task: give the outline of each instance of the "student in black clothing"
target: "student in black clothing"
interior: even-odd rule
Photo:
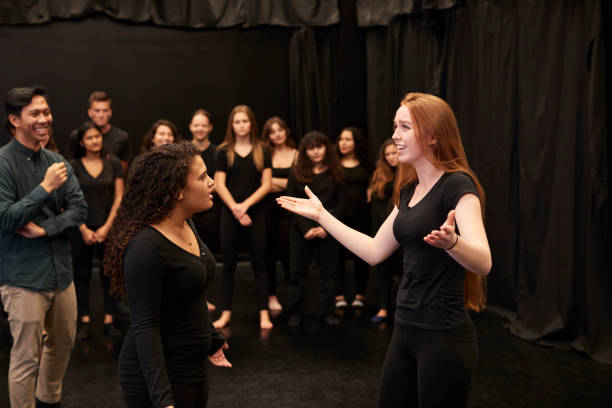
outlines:
[[[145,153],[156,147],[177,142],[181,139],[178,129],[174,123],[166,119],[160,119],[155,122],[152,125],[143,137],[140,149],[141,154]]]
[[[217,149],[215,178],[218,194],[225,204],[221,212],[221,225],[220,234],[223,257],[222,296],[222,312],[220,318],[213,323],[216,328],[224,327],[230,323],[234,280],[240,237],[245,235],[248,240],[251,263],[255,278],[255,285],[261,329],[271,329],[273,325],[269,316],[266,284],[265,261],[265,220],[265,206],[262,201],[270,190],[272,177],[269,151],[259,138],[255,117],[251,109],[245,105],[237,105],[230,113],[224,142]]]
[[[367,234],[370,232],[370,212],[367,200],[367,189],[370,176],[370,163],[368,153],[367,141],[362,131],[354,126],[342,129],[336,145],[343,169],[343,180],[345,184],[346,199],[347,205],[341,221],[350,227]],[[345,297],[345,265],[347,260],[354,259],[354,270],[356,294],[351,306],[355,309],[363,309],[369,273],[369,265],[345,249],[341,247],[339,255],[335,302],[337,308],[342,309],[348,306]]]
[[[115,156],[109,155],[103,143],[103,136],[93,122],[85,122],[77,129],[77,142],[71,163],[84,195],[88,206],[88,216],[86,222],[71,232],[71,240],[74,278],[80,327],[76,338],[83,340],[90,337],[91,331],[90,303],[89,299],[92,268],[92,261],[96,252],[101,260],[104,255],[105,241],[116,216],[122,197],[124,189],[124,176],[119,159]],[[114,303],[109,292],[109,281],[100,266],[100,275],[102,279],[104,306],[104,331],[107,336],[121,336],[120,331],[113,326],[113,317]]]
[[[398,168],[399,160],[398,151],[393,139],[387,139],[381,147],[378,160],[368,188],[368,201],[371,205],[372,222],[374,230],[378,230],[382,225],[393,208],[393,190]],[[371,321],[376,324],[387,321],[388,312],[390,307],[390,295],[393,276],[400,273],[401,269],[401,252],[398,248],[389,258],[378,265],[376,275],[379,300],[379,309],[376,315],[372,317]]]
[[[433,95],[410,93],[403,99],[394,119],[396,128],[393,137],[399,152],[400,172],[395,191],[394,208],[373,239],[344,225],[325,209],[313,193],[307,188],[308,200],[282,196],[278,202],[285,208],[316,221],[345,246],[372,265],[381,262],[401,246],[403,253],[403,274],[398,291],[394,330],[381,376],[379,407],[457,407],[466,405],[471,377],[475,368],[478,350],[475,330],[467,309],[481,310],[484,306],[484,277],[490,272],[492,260],[483,221],[484,193],[467,161],[453,112],[443,100]]]
[[[262,140],[267,143],[271,151],[272,177],[271,191],[266,200],[267,221],[266,226],[267,239],[266,252],[266,264],[268,284],[268,306],[271,311],[282,311],[282,306],[278,300],[276,288],[276,261],[280,259],[286,283],[289,279],[289,245],[290,215],[276,204],[276,199],[285,193],[287,186],[289,172],[297,157],[294,140],[290,137],[290,130],[284,121],[280,117],[274,116],[265,121],[262,131]]]
[[[216,170],[215,159],[217,145],[211,142],[209,137],[213,127],[211,114],[206,109],[198,109],[193,113],[189,128],[192,135],[192,142],[197,146],[201,153],[202,158],[208,170],[209,177],[214,178],[215,168]],[[212,209],[195,214],[193,218],[198,233],[208,244],[209,249],[215,254],[220,253],[219,232],[219,226],[220,210],[222,203],[215,197],[214,204]],[[208,301],[207,306],[209,311],[215,310],[216,306]]]
[[[215,266],[214,258],[204,243],[200,240],[190,219],[194,213],[210,209],[213,204],[214,181],[208,176],[206,167],[196,146],[191,143],[179,143],[159,147],[146,154],[134,167],[123,201],[110,234],[104,265],[109,274],[113,293],[120,295],[127,293],[131,309],[131,326],[123,344],[119,358],[119,378],[128,407],[155,407],[200,408],[206,406],[208,395],[207,358],[213,365],[231,367],[223,352],[227,345],[221,335],[212,327],[205,305],[205,290]]]
[[[291,276],[288,287],[289,296],[288,307],[289,317],[288,324],[292,327],[300,326],[304,310],[304,294],[307,284],[307,276],[313,257],[319,267],[319,316],[326,325],[336,325],[340,322],[333,314],[335,281],[339,247],[337,242],[324,228],[301,216],[294,216],[289,238],[290,248],[290,266]],[[328,208],[337,216],[342,216],[345,194],[342,190],[342,167],[335,151],[326,135],[318,131],[310,131],[301,139],[297,161],[290,174],[286,193],[295,196],[304,196],[304,186],[309,185],[318,195]]]

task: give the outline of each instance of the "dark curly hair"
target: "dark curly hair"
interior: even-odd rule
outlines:
[[[106,241],[105,254],[103,261],[103,269],[110,279],[110,292],[118,297],[126,295],[123,267],[123,258],[125,249],[132,237],[145,226],[158,223],[168,217],[175,206],[179,193],[185,186],[195,157],[200,155],[200,150],[191,142],[181,142],[158,147],[143,155],[131,171],[123,198],[115,220]]]
[[[363,165],[370,173],[372,170],[372,163],[369,156],[368,143],[367,139],[364,133],[360,128],[350,126],[342,129],[337,138],[335,145],[336,150],[340,158],[342,157],[338,145],[341,133],[345,131],[349,131],[352,135],[354,143],[354,150],[356,158],[358,159],[361,165]]]
[[[295,179],[299,182],[305,184],[309,184],[314,180],[313,165],[307,155],[306,150],[313,147],[325,145],[326,151],[323,163],[330,170],[333,180],[337,183],[341,182],[343,173],[341,164],[335,149],[333,148],[329,139],[325,133],[318,131],[310,131],[303,136],[300,142],[297,161],[293,169]]]
[[[153,139],[157,131],[158,127],[162,125],[166,126],[171,129],[174,139],[174,144],[183,139],[178,130],[177,126],[172,122],[166,119],[160,119],[155,122],[152,125],[143,137],[140,149],[141,153],[145,153],[149,151],[153,148]]]

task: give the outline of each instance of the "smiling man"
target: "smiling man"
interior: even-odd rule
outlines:
[[[60,407],[63,378],[74,343],[76,330],[76,299],[73,281],[71,253],[67,230],[86,221],[87,207],[77,180],[69,164],[58,154],[41,147],[41,143],[51,130],[52,117],[44,88],[38,87],[11,88],[6,97],[5,103],[8,125],[15,138],[0,150],[0,295],[8,315],[13,342],[10,355],[9,376],[9,394],[11,407]],[[43,343],[42,330],[48,331]]]

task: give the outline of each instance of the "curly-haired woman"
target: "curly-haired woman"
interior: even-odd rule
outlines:
[[[214,181],[208,176],[206,167],[196,146],[191,143],[179,143],[159,147],[146,154],[134,167],[117,217],[109,236],[104,266],[111,279],[111,290],[117,295],[127,294],[131,309],[131,325],[121,350],[119,361],[119,376],[128,407],[205,407],[208,394],[206,359],[219,366],[231,366],[222,352],[228,347],[223,338],[211,325],[205,305],[205,289],[215,266],[214,258],[204,243],[200,240],[190,219],[193,214],[211,208],[213,201]]]

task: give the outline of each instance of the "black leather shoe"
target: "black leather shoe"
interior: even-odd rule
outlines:
[[[91,324],[92,323],[89,322],[85,323],[81,323],[81,328],[78,330],[77,337],[78,340],[85,340],[90,338],[91,336]]]
[[[61,401],[56,403],[46,403],[41,401],[36,398],[35,399],[35,407],[38,408],[61,408]]]
[[[288,323],[287,323],[289,327],[296,328],[300,326],[301,324],[301,317],[299,314],[293,313],[295,314],[291,314],[288,320]]]
[[[121,331],[112,324],[114,323],[108,323],[104,324],[104,332],[106,336],[115,337],[120,337],[121,335]]]

